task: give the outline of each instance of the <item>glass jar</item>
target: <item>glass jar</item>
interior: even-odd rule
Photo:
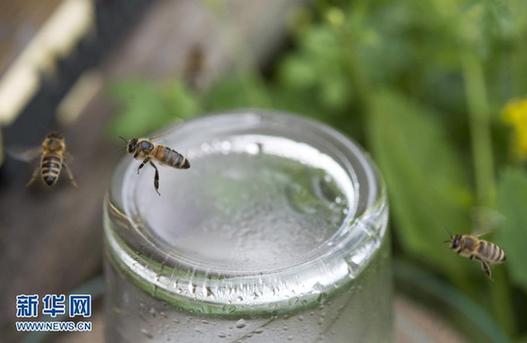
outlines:
[[[139,162],[128,156],[121,162],[114,173],[104,207],[106,293],[106,337],[108,342],[319,342],[385,342],[391,340],[392,292],[389,240],[386,229],[388,211],[384,185],[372,163],[358,146],[336,131],[319,123],[291,115],[254,110],[206,116],[169,128],[155,143],[171,147],[187,157],[192,167],[182,170],[158,165],[160,176],[160,196],[153,187],[154,169],[147,164],[138,175]]]

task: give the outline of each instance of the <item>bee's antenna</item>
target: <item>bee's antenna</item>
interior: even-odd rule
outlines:
[[[439,226],[448,234],[449,238],[453,236],[452,232],[448,230],[448,229],[441,225]],[[450,239],[446,240],[445,239],[444,243],[450,243]]]
[[[128,144],[128,140],[123,137],[119,135],[118,137],[125,143],[124,150],[125,152],[126,150],[126,145]],[[123,146],[120,146],[119,149],[120,152],[123,151]]]
[[[38,127],[45,133],[44,135],[45,137],[49,136],[54,137],[63,138],[63,134],[53,126],[51,128],[46,126],[41,123],[38,123]]]

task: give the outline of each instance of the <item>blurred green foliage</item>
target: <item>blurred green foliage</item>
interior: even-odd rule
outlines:
[[[390,188],[390,199],[392,210],[397,216],[398,238],[404,249],[413,253],[423,261],[462,283],[467,271],[466,264],[459,263],[458,257],[453,254],[445,254],[445,247],[437,243],[445,240],[449,233],[444,229],[453,230],[469,227],[470,223],[465,215],[471,201],[469,183],[460,158],[456,155],[453,147],[447,139],[441,122],[425,107],[411,103],[400,96],[386,92],[375,96],[374,108],[371,113],[371,148],[375,154],[377,163],[381,166],[385,179]],[[418,136],[427,137],[419,142],[415,142]]]
[[[122,104],[122,114],[116,117],[112,124],[111,131],[119,133],[122,137],[131,137],[150,132],[159,128],[175,119],[184,119],[192,116],[200,112],[200,105],[185,86],[178,82],[163,87],[135,80],[121,83],[114,86],[111,91],[111,95]]]
[[[508,266],[511,276],[515,283],[522,286],[527,293],[527,275],[525,262],[527,262],[527,251],[525,244],[527,241],[527,212],[525,206],[527,203],[527,175],[523,170],[515,169],[505,170],[501,178],[498,189],[498,208],[500,213],[507,219],[504,224],[502,229],[496,233],[497,242],[507,248]]]
[[[273,73],[265,78],[256,70],[237,68],[203,93],[194,92],[177,80],[169,84],[155,85],[137,81],[118,84],[112,92],[123,104],[121,113],[114,122],[112,134],[137,137],[177,119],[184,119],[199,113],[244,107],[259,107],[292,111],[324,121],[359,141],[373,154],[387,182],[392,210],[392,226],[396,243],[395,254],[434,274],[445,278],[466,297],[467,302],[479,304],[508,336],[519,341],[527,338],[527,248],[527,176],[523,162],[512,158],[508,146],[514,138],[501,119],[501,111],[510,99],[527,96],[527,79],[524,72],[527,59],[527,0],[367,0],[343,1],[318,0],[295,15],[290,26],[294,47],[277,59]],[[442,242],[448,237],[446,231],[469,233],[482,227],[491,228],[494,233],[484,238],[498,242],[507,253],[507,264],[493,268],[494,282],[486,279],[477,264],[455,255]],[[450,313],[467,336],[478,341],[491,338],[467,328],[468,315],[460,321],[456,313]],[[501,218],[497,225],[472,218],[483,218],[481,210]],[[523,123],[522,129],[527,136],[527,123]]]

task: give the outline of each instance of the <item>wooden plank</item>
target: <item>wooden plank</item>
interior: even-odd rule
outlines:
[[[63,0],[22,0],[20,1],[4,1],[0,3],[0,75],[2,75],[13,61],[21,52],[29,42],[37,33],[41,26],[46,21],[61,2]]]

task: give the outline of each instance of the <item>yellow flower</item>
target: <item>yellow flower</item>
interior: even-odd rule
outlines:
[[[527,99],[513,99],[507,103],[503,110],[503,121],[507,124],[512,127],[513,131],[512,148],[515,157],[521,160],[527,160]]]

